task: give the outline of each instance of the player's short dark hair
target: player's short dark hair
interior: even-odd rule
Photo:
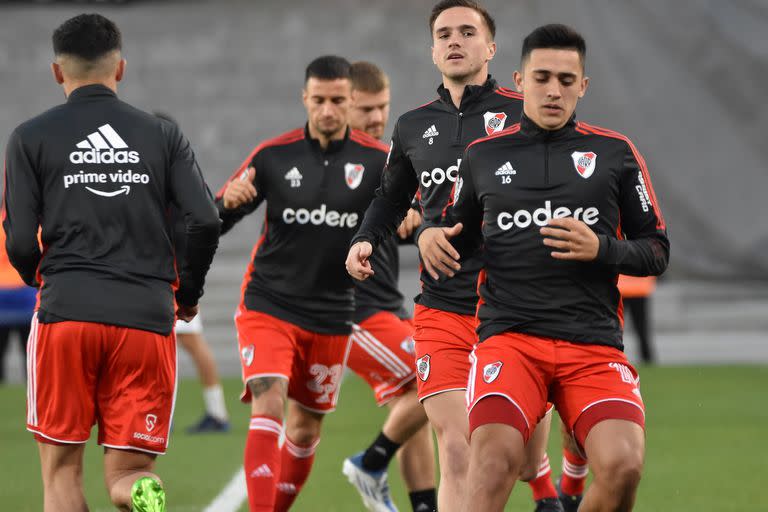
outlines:
[[[307,67],[305,73],[305,83],[311,78],[322,80],[351,79],[350,71],[351,65],[348,60],[342,57],[331,55],[316,57]]]
[[[583,67],[585,63],[586,53],[586,44],[584,38],[573,28],[563,24],[547,24],[539,27],[532,31],[523,41],[521,57],[521,62],[525,62],[533,50],[538,49],[561,49],[574,50],[578,52]]]
[[[495,39],[496,29],[495,21],[486,9],[479,3],[473,0],[441,0],[432,9],[429,20],[430,33],[434,33],[434,25],[437,18],[443,11],[456,7],[465,7],[474,10],[480,14],[484,21],[489,31],[492,40]]]
[[[72,55],[87,61],[94,61],[115,50],[122,50],[122,38],[120,30],[114,22],[98,14],[82,14],[69,19],[63,23],[54,31],[52,36],[53,48],[55,55]]]
[[[367,61],[359,61],[351,64],[350,71],[351,75],[352,89],[374,94],[383,91],[389,87],[389,77],[379,67],[372,63]]]

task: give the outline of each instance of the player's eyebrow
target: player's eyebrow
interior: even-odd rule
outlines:
[[[561,79],[566,78],[577,78],[577,74],[570,72],[561,72],[555,73],[557,77]],[[531,71],[534,73],[549,75],[552,75],[553,73],[551,70],[545,69],[535,69]]]
[[[471,24],[463,24],[455,28],[459,31],[472,30],[477,30],[477,27]],[[451,31],[453,27],[448,26],[444,26],[435,29],[435,33],[439,34]]]

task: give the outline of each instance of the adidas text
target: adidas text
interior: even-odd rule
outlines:
[[[137,151],[119,150],[117,151],[111,148],[101,150],[92,149],[84,151],[72,151],[69,156],[71,162],[75,164],[91,163],[96,164],[129,163],[139,163],[139,155]]]

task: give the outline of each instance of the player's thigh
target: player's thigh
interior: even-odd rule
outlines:
[[[508,424],[520,430],[526,443],[547,410],[548,383],[554,366],[552,344],[547,340],[517,333],[504,333],[489,338],[478,344],[471,355],[472,364],[466,396],[470,420],[470,432],[484,424],[495,423]]]
[[[429,397],[449,391],[462,391],[466,389],[470,365],[469,356],[476,341],[476,319],[472,317],[425,307],[417,304],[414,319],[414,331],[418,393],[419,399],[423,401]]]
[[[293,362],[292,374],[288,390],[288,396],[309,411],[323,414],[334,411],[338,399],[341,380],[347,361],[351,345],[350,334],[324,334],[305,331],[299,337],[297,343],[297,356]]]
[[[411,326],[390,312],[379,312],[353,327],[350,350],[347,365],[352,371],[365,380],[374,392],[377,404],[380,406],[403,394],[415,377],[413,330]]]
[[[105,358],[97,389],[99,436],[99,443],[107,447],[118,449],[131,449],[153,454],[163,454],[167,446],[176,394],[177,378],[177,362],[176,343],[173,334],[165,335],[127,327],[107,326]]]
[[[583,448],[585,440],[591,429],[601,421],[612,419],[630,421],[644,429],[644,405],[640,392],[638,373],[627,359],[624,353],[613,347],[598,345],[579,344],[560,341],[557,345],[558,368],[555,378],[553,400],[568,431],[571,432],[579,446]]]
[[[282,402],[279,404],[264,404],[264,413],[279,411],[278,417],[282,417],[282,404],[285,394],[286,384],[292,377],[293,362],[296,357],[297,343],[302,331],[294,325],[264,313],[248,310],[241,306],[235,319],[244,388],[240,400],[249,404],[254,399]],[[274,388],[280,388],[277,392]]]
[[[69,321],[45,324],[39,323],[35,314],[32,321],[27,347],[27,429],[35,433],[39,442],[84,443],[89,438],[91,428],[95,421],[96,407],[95,400],[98,377],[101,372],[104,326],[94,323]]]
[[[432,395],[421,402],[425,410],[430,423],[434,429],[439,439],[449,436],[454,437],[460,437],[468,439],[468,421],[466,403],[466,395],[464,391],[458,390],[454,390]]]

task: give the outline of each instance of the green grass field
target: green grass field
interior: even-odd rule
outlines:
[[[768,474],[766,443],[768,439],[768,367],[641,368],[641,385],[647,409],[648,442],[647,459],[636,510],[642,512],[698,512],[759,511],[768,510],[768,496],[763,488]],[[181,382],[176,413],[177,432],[172,437],[168,455],[161,458],[157,469],[167,485],[170,511],[201,511],[221,491],[240,466],[249,410],[235,401],[241,387],[238,380],[225,381],[234,430],[226,435],[187,436],[182,428],[197,419],[202,409],[199,385],[193,380]],[[344,382],[338,411],[328,418],[313,472],[294,509],[298,511],[362,511],[361,502],[339,471],[343,458],[365,446],[379,430],[385,411],[375,409],[369,389],[358,378],[350,377]],[[0,387],[0,508],[4,511],[42,511],[42,494],[36,448],[31,434],[24,431],[25,391],[21,385]],[[85,480],[86,492],[92,511],[112,511],[102,483],[100,449],[94,445],[87,450]],[[517,485],[506,510],[532,511],[528,485]],[[390,477],[396,502],[402,511],[409,510],[407,497],[397,471],[392,471]],[[560,458],[558,436],[552,435],[550,450],[554,473],[559,474]]]

